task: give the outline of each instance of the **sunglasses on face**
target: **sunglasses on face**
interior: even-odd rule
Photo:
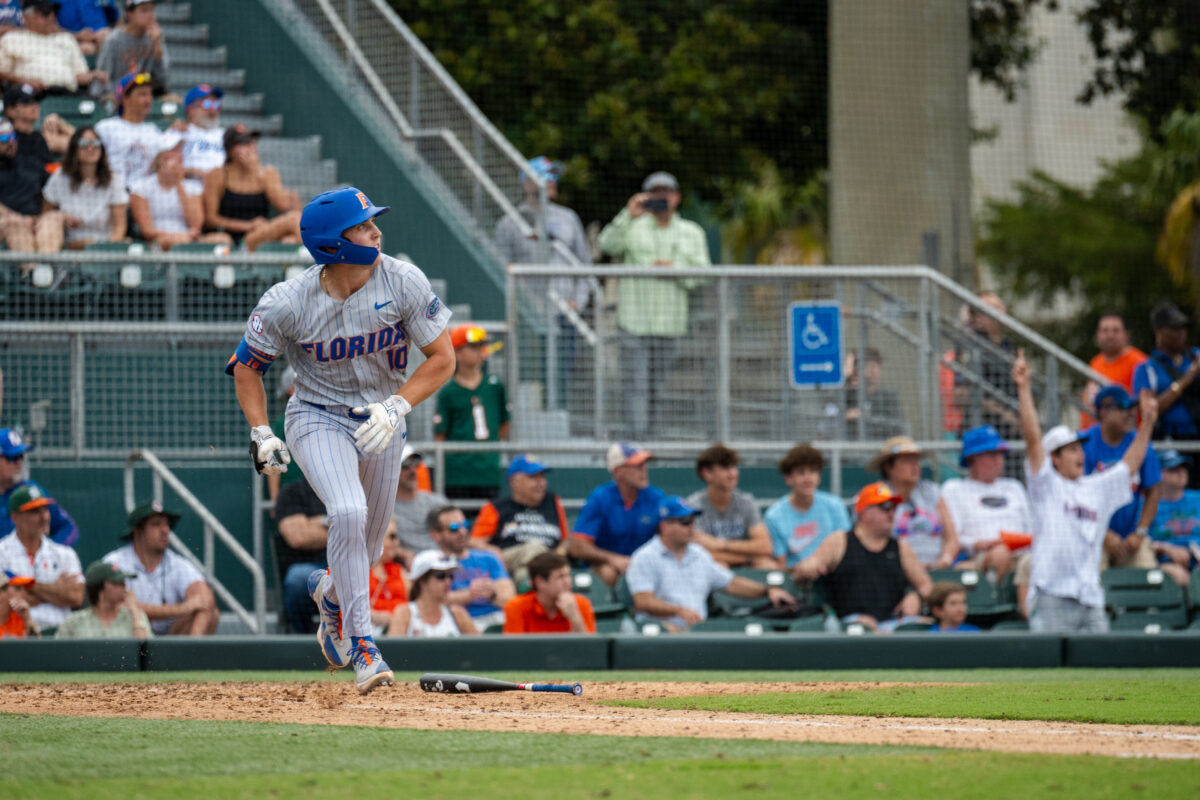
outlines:
[[[210,98],[202,100],[200,104],[202,108],[206,110],[219,111],[222,106],[222,101]]]
[[[18,454],[13,456],[5,456],[5,460],[11,463],[17,463],[23,460],[23,454]]]
[[[468,527],[465,522],[456,522],[450,524],[446,526],[446,530],[450,532],[456,532],[464,530]]]
[[[99,149],[103,146],[101,141],[97,139],[91,139],[83,140],[81,139],[78,143],[78,147],[81,149]]]
[[[439,571],[429,573],[433,579],[442,580],[449,580],[453,578],[453,573],[447,572],[443,572]]]

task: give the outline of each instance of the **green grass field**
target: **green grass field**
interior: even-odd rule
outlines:
[[[853,800],[860,798],[961,798],[1021,796],[1032,798],[1200,797],[1200,770],[1195,762],[1038,755],[892,747],[739,740],[438,731],[266,723],[81,718],[0,714],[0,755],[5,796],[36,798],[312,797],[355,798],[386,793],[403,797],[640,798],[794,798],[797,794]],[[920,688],[919,692],[847,692],[853,699],[834,701],[843,713],[906,714],[916,703],[924,716],[965,702],[976,716],[1013,717],[1016,708],[1047,719],[1086,718],[1098,706],[1150,722],[1179,706],[1181,718],[1195,723],[1200,670],[1044,670],[1022,671],[977,670],[946,672],[885,671],[822,673],[611,673],[519,676],[531,679],[600,680],[816,681],[845,680],[932,681],[979,684]],[[224,673],[0,675],[0,683],[23,681],[323,680],[322,673]],[[807,694],[786,694],[768,704],[779,713],[813,710],[789,705],[814,700]],[[725,711],[738,710],[754,696],[734,696],[710,707]],[[1101,699],[1122,686],[1124,701]]]

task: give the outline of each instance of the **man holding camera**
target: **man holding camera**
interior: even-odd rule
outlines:
[[[675,340],[688,334],[688,290],[700,284],[696,279],[622,278],[619,283],[618,312],[622,357],[631,382],[626,391],[631,436],[636,439],[655,439],[653,427],[664,419],[665,404],[657,391],[672,367],[675,353]],[[698,224],[678,217],[676,213],[681,200],[678,184],[673,174],[659,171],[652,174],[643,181],[641,192],[634,194],[616,217],[600,232],[599,243],[602,250],[621,259],[626,265],[655,270],[677,266],[694,267],[711,265],[705,232]]]

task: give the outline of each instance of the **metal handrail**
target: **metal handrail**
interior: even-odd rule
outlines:
[[[124,482],[126,511],[132,511],[136,504],[134,472],[138,460],[145,461],[153,471],[153,498],[162,503],[162,489],[164,481],[204,523],[204,560],[199,559],[172,531],[169,537],[170,546],[203,573],[214,591],[254,634],[264,634],[266,630],[266,594],[264,573],[261,567],[224,526],[150,450],[134,450],[128,457],[125,467]],[[253,582],[254,612],[250,613],[216,577],[214,566],[214,534],[247,569],[251,574]]]

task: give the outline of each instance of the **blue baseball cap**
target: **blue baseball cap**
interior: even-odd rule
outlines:
[[[195,102],[210,96],[219,99],[224,97],[225,89],[218,87],[214,87],[206,83],[202,83],[195,86],[186,93],[184,100],[184,108],[190,107]]]
[[[699,515],[700,511],[686,504],[680,496],[671,496],[662,501],[659,507],[659,516],[660,520],[671,519],[685,519],[692,518]]]
[[[1098,413],[1103,402],[1108,399],[1114,399],[1117,403],[1119,409],[1128,409],[1133,407],[1136,403],[1135,399],[1120,385],[1114,384],[1103,387],[1099,390],[1094,400],[1094,408]]]
[[[551,469],[546,465],[536,461],[528,454],[522,454],[515,457],[510,463],[506,471],[506,477],[511,478],[514,474],[537,475],[548,471]]]
[[[564,171],[563,163],[551,160],[543,155],[531,159],[528,163],[529,168],[541,178],[545,181],[557,181]],[[518,174],[518,179],[525,179],[529,177],[526,171],[521,170]]]
[[[1186,466],[1190,464],[1190,458],[1182,454],[1177,450],[1173,449],[1169,449],[1160,453],[1158,457],[1162,468],[1165,469],[1173,469]]]
[[[1009,447],[994,427],[990,425],[984,425],[970,429],[963,434],[960,458],[960,466],[966,467],[968,459],[973,456],[984,453],[1008,451]]]
[[[25,443],[19,432],[11,428],[0,429],[0,456],[10,458],[23,454],[32,450],[33,446]]]

